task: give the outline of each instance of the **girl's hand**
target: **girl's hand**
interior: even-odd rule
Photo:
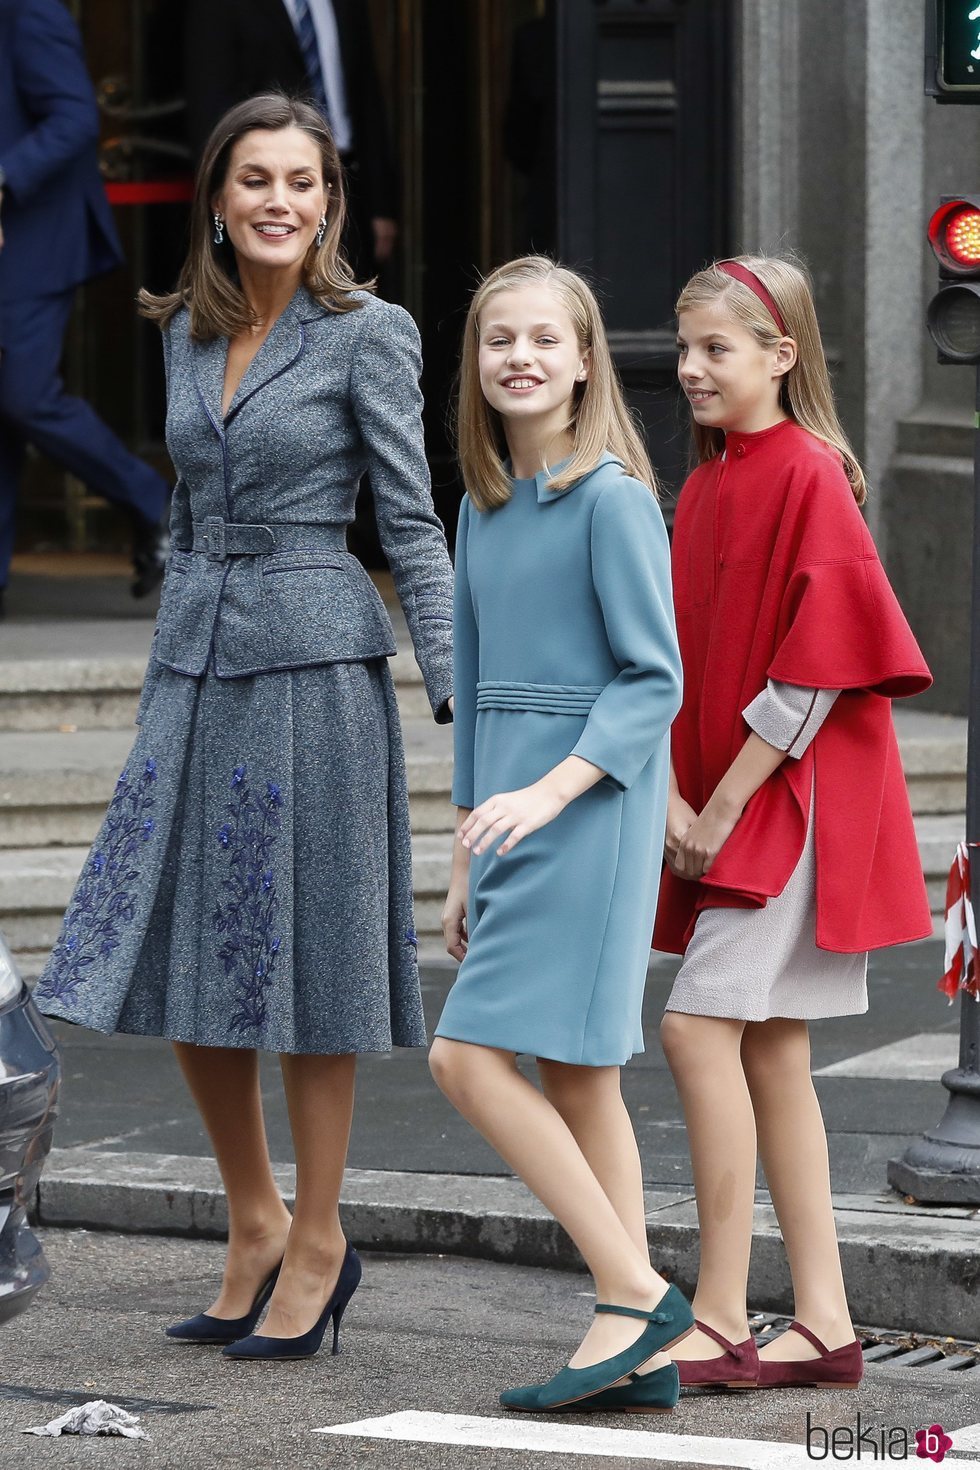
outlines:
[[[680,877],[697,880],[709,872],[719,852],[731,833],[741,815],[741,811],[717,802],[712,797],[703,811],[686,830],[677,847],[674,869]]]
[[[668,797],[667,818],[664,849],[665,860],[670,871],[679,877],[686,878],[686,873],[678,867],[677,855],[679,846],[686,833],[697,819],[697,813],[680,795],[675,789],[671,789]]]
[[[474,809],[460,829],[459,835],[464,847],[476,854],[483,853],[492,842],[509,833],[497,851],[497,856],[503,856],[514,848],[524,837],[546,825],[559,815],[568,803],[545,778],[519,790],[494,795]]]
[[[468,888],[468,875],[463,868],[454,863],[448,892],[441,918],[441,923],[447,952],[458,961],[462,961],[466,953],[468,945],[467,918]]]

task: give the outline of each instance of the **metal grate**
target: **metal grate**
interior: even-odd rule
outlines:
[[[980,1379],[980,1344],[957,1339],[913,1332],[858,1327],[854,1330],[862,1345],[864,1364],[886,1363],[890,1366],[944,1373],[974,1373]],[[770,1313],[756,1313],[750,1316],[750,1326],[760,1347],[791,1326],[791,1318]]]

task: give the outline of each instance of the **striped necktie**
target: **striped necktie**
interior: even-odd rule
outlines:
[[[329,121],[329,109],[320,56],[318,40],[308,0],[294,0],[297,35],[312,96],[325,112]]]

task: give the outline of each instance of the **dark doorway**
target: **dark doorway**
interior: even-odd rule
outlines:
[[[655,464],[670,488],[682,480],[687,438],[675,391],[672,304],[678,288],[693,270],[728,247],[732,5],[729,0],[363,0],[370,10],[401,180],[401,230],[397,255],[380,282],[383,294],[406,305],[421,326],[425,357],[426,430],[437,507],[452,538],[460,496],[449,421],[460,334],[470,292],[483,271],[530,248],[552,252],[591,275],[604,301],[613,349],[631,401],[643,419]],[[181,18],[188,0],[81,0],[77,7],[103,112],[103,164],[127,254],[128,268],[82,291],[68,367],[71,380],[135,448],[163,462],[163,382],[157,333],[135,317],[134,298],[139,284],[161,289],[172,284],[184,250],[189,159],[183,135]],[[32,468],[32,515],[25,497],[22,544],[112,545],[126,540],[121,520],[40,462]]]

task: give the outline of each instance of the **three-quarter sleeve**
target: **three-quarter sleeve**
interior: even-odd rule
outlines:
[[[743,717],[750,728],[769,744],[794,759],[800,759],[815,737],[841,691],[830,689],[817,689],[770,680],[766,687],[743,711]]]
[[[477,687],[479,676],[479,633],[467,569],[467,539],[471,510],[469,497],[465,496],[461,505],[457,531],[455,567],[453,635],[454,746],[454,765],[451,800],[456,806],[470,808],[474,807],[474,761]]]
[[[351,402],[364,446],[381,543],[389,563],[434,714],[439,722],[449,722],[448,698],[452,692],[452,570],[442,526],[433,508],[421,420],[422,398],[419,386],[421,351],[419,335],[413,319],[402,308],[373,299],[365,309],[351,370]]]
[[[625,791],[645,767],[669,729],[681,705],[681,666],[673,616],[668,538],[659,506],[648,488],[625,476],[602,492],[593,511],[591,534],[593,580],[612,653],[621,671],[601,692],[591,710],[583,733],[572,752],[603,770]]]

